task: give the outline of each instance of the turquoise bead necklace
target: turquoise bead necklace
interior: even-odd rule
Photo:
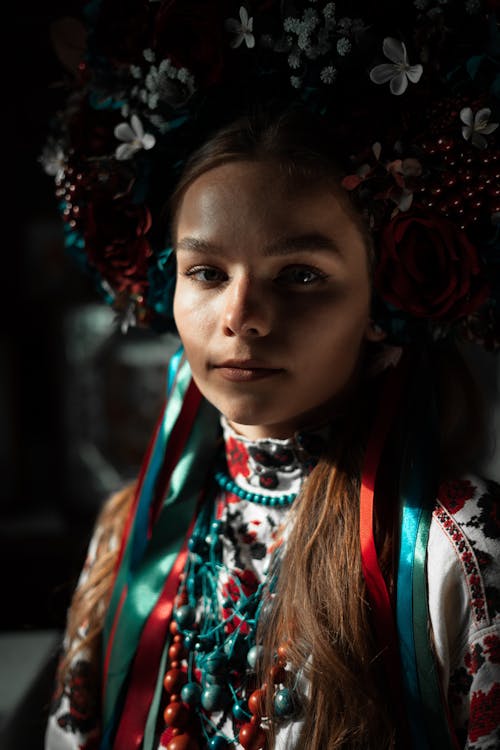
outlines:
[[[297,493],[292,493],[275,496],[271,496],[248,491],[238,485],[235,481],[222,471],[215,472],[215,480],[222,489],[235,495],[244,500],[269,507],[285,507],[291,505],[297,496]]]
[[[248,698],[249,691],[255,690],[255,669],[262,649],[255,641],[257,625],[263,604],[274,589],[278,574],[279,560],[277,556],[272,560],[266,578],[252,591],[246,593],[237,576],[230,576],[234,592],[221,601],[220,588],[221,574],[228,571],[223,562],[222,540],[225,533],[225,522],[214,517],[215,505],[213,494],[200,510],[192,535],[188,543],[188,557],[173,612],[178,650],[184,652],[187,663],[186,682],[180,688],[180,697],[191,713],[197,716],[200,729],[210,750],[233,747],[237,743],[250,747],[245,740],[254,732],[261,731],[255,721],[255,708]],[[296,495],[292,494],[272,498],[255,493],[246,493],[222,472],[217,472],[216,481],[219,486],[243,499],[263,505],[283,507],[291,504]],[[276,693],[276,716],[285,718],[295,713],[299,707],[290,690],[283,688]],[[223,730],[226,720],[232,716],[241,727],[235,736],[227,736]],[[170,726],[176,726],[176,709],[170,708],[174,719]],[[169,679],[175,681],[175,669],[171,670]],[[178,692],[177,683],[170,693]],[[226,611],[222,617],[221,606]]]

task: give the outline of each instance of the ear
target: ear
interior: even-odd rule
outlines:
[[[365,339],[371,342],[380,342],[386,339],[387,333],[370,318],[368,322],[367,326],[365,330]]]

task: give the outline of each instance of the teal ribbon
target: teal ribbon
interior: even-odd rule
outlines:
[[[437,438],[437,411],[428,367],[424,358],[415,374],[414,391],[408,398],[412,405],[410,422],[406,427],[409,436],[403,457],[400,484],[401,509],[396,611],[407,713],[415,750],[444,750],[455,747],[452,737],[431,641],[426,564],[427,547],[433,507],[437,491],[435,468],[438,453]]]
[[[165,581],[181,549],[182,542],[194,513],[210,467],[214,462],[219,432],[219,414],[206,400],[202,399],[194,424],[181,456],[171,476],[169,487],[156,523],[148,540],[146,523],[157,480],[169,448],[169,437],[182,408],[183,400],[191,379],[189,364],[178,355],[172,365],[175,375],[170,371],[168,380],[170,395],[151,455],[144,479],[135,520],[116,580],[105,625],[104,644],[108,643],[122,592],[126,592],[121,611],[114,626],[113,640],[103,705],[103,750],[110,748],[126,685],[127,676],[145,623],[157,601]]]
[[[397,581],[397,598],[396,605],[397,625],[408,719],[415,749],[425,750],[429,747],[422,708],[414,636],[413,582],[415,571],[415,563],[419,564],[421,559],[415,560],[415,550],[422,510],[420,503],[421,498],[418,489],[418,475],[413,466],[407,484],[403,489],[402,498],[400,548]],[[427,631],[427,622],[423,624]]]

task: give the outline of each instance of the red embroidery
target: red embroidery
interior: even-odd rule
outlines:
[[[448,481],[441,483],[438,493],[438,498],[440,502],[451,514],[455,514],[462,509],[466,501],[472,498],[475,493],[473,485],[469,480],[464,479],[460,480]]]
[[[467,668],[468,672],[472,675],[477,673],[482,665],[485,661],[483,654],[483,650],[480,644],[476,644],[470,647],[469,652],[465,655],[464,662]]]
[[[470,543],[454,519],[444,507],[439,504],[434,511],[434,516],[440,524],[453,544],[463,567],[470,595],[473,615],[477,625],[483,625],[488,623],[488,617],[485,592],[482,579],[476,557]]]
[[[484,644],[485,646],[484,653],[488,658],[489,661],[495,663],[500,663],[500,639],[497,635],[494,634],[484,637]]]
[[[226,452],[229,472],[234,479],[239,475],[246,477],[250,476],[250,470],[248,464],[248,453],[244,444],[236,440],[232,437],[228,437],[226,444]]]
[[[472,693],[470,708],[470,717],[468,735],[470,741],[474,742],[497,729],[500,724],[500,683],[495,683],[487,693],[480,690]]]

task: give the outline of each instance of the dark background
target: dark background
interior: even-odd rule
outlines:
[[[0,750],[37,750],[42,747],[44,726],[53,683],[58,648],[70,598],[82,566],[95,517],[106,496],[136,476],[147,441],[162,404],[166,363],[178,340],[133,329],[124,336],[118,329],[113,312],[102,303],[91,283],[65,254],[53,178],[45,174],[39,160],[51,117],[65,97],[62,83],[66,74],[50,44],[50,23],[54,18],[79,14],[80,1],[26,0],[5,20],[3,111],[2,115],[4,138],[2,181],[3,227],[0,262],[3,313],[0,317],[0,567],[1,585],[0,626]]]
[[[102,304],[90,282],[65,254],[53,178],[45,174],[39,160],[49,127],[50,118],[64,99],[64,70],[51,46],[50,25],[52,19],[79,14],[79,2],[26,0],[8,27],[16,49],[15,59],[4,62],[9,90],[8,133],[4,157],[13,164],[6,171],[16,179],[3,181],[8,194],[4,225],[12,235],[3,258],[4,299],[9,299],[2,321],[0,360],[0,443],[3,481],[0,485],[0,565],[4,605],[0,615],[0,629],[63,627],[69,596],[82,563],[95,516],[105,496],[136,474],[149,433],[161,407],[164,372],[168,355],[176,341],[135,329],[121,335],[112,311]]]
[[[96,514],[105,497],[136,474],[146,442],[161,405],[166,360],[176,344],[175,340],[134,330],[123,336],[117,331],[112,312],[102,305],[91,285],[65,255],[52,178],[46,175],[38,161],[48,128],[49,119],[61,100],[64,72],[50,45],[49,25],[52,19],[78,10],[79,2],[26,0],[6,25],[12,51],[4,57],[5,88],[4,93],[3,247],[0,259],[4,312],[0,319],[0,444],[0,564],[2,591],[0,610],[0,646],[3,634],[62,630],[69,599],[81,567]],[[41,747],[42,724],[56,653],[47,654],[49,661],[41,678],[37,667],[27,681],[22,706],[15,706],[18,727],[29,706],[37,716],[35,729],[1,745],[3,750]],[[498,368],[491,357],[473,354],[470,362],[488,393],[490,424],[499,435]],[[500,480],[498,453],[492,445],[481,468]],[[0,704],[0,738],[5,718]],[[11,678],[5,673],[0,675],[0,686]]]

